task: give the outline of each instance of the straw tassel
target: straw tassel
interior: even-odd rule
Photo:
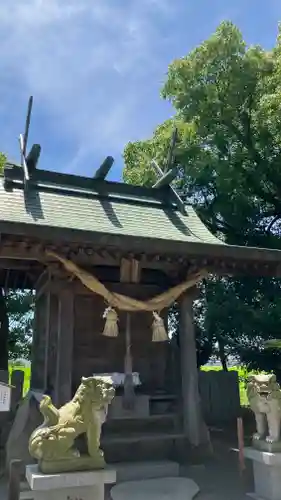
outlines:
[[[118,335],[118,316],[114,308],[109,307],[104,311],[103,318],[105,318],[106,319],[103,332],[103,335],[109,337],[117,337]]]
[[[163,320],[159,314],[155,312],[153,312],[153,318],[154,318],[152,326],[152,333],[153,331],[152,340],[154,342],[160,342],[167,341],[168,337]]]

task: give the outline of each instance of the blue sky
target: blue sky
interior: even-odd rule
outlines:
[[[148,0],[10,0],[0,3],[0,148],[13,160],[19,161],[18,134],[23,132],[28,96],[34,95],[34,104],[29,143],[38,142],[42,145],[41,168],[83,175],[91,175],[107,155],[113,155],[116,161],[111,174],[111,179],[120,179],[122,167],[122,152],[127,142],[149,137],[156,126],[174,112],[168,103],[160,99],[159,92],[169,63],[175,58],[183,56],[211,34],[222,20],[230,19],[241,29],[247,43],[257,43],[269,49],[275,43],[278,22],[281,18],[281,0]]]

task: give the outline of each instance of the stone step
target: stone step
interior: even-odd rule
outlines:
[[[171,433],[156,433],[146,434],[134,433],[123,436],[107,436],[101,440],[101,446],[104,451],[106,462],[114,464],[120,462],[135,462],[152,461],[173,460],[181,462],[187,459],[190,452],[190,448],[184,435],[178,431]]]
[[[102,448],[107,445],[113,443],[119,444],[128,443],[132,444],[142,442],[160,441],[173,440],[182,437],[182,432],[155,432],[147,434],[143,432],[134,431],[136,432],[129,432],[125,434],[110,435],[106,435],[101,438],[101,446]]]
[[[113,466],[116,468],[117,478],[117,482],[131,481],[138,480],[159,478],[166,477],[179,477],[179,465],[176,461],[164,460],[162,461],[154,462],[148,461],[133,463],[130,462],[118,463]]]
[[[20,500],[29,500],[33,499],[34,494],[32,492],[27,482],[28,481],[22,481],[20,484]]]
[[[149,433],[154,432],[172,432],[180,429],[181,425],[179,415],[173,413],[169,414],[157,415],[152,415],[146,418],[136,418],[110,419],[105,422],[103,426],[103,435],[106,436],[108,435],[137,432]]]

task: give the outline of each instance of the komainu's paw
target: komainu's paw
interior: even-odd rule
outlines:
[[[261,434],[257,433],[256,432],[253,436],[253,440],[258,441],[262,439],[263,437]]]
[[[266,442],[270,444],[277,442],[278,442],[278,438],[273,436],[270,436],[270,435],[266,437]]]
[[[79,450],[75,449],[76,448],[72,448],[68,450],[67,450],[64,455],[64,459],[68,459],[79,458],[81,456]]]

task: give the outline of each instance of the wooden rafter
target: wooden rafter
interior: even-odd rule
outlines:
[[[176,178],[177,174],[177,170],[175,169],[171,169],[164,173],[163,172],[163,176],[159,178],[155,184],[154,183],[153,188],[160,188],[164,186],[170,185],[171,182]]]
[[[155,184],[154,184],[153,188],[159,188],[165,186],[169,186],[170,190],[172,194],[172,198],[179,210],[183,215],[186,215],[185,205],[183,201],[177,192],[171,184],[171,183],[177,176],[178,171],[174,166],[173,168],[175,153],[175,148],[178,135],[177,128],[175,128],[172,135],[168,155],[163,170],[153,158],[151,164],[159,178]]]
[[[169,184],[170,189],[173,196],[174,201],[178,207],[179,211],[184,215],[186,215],[186,209],[183,201],[171,184]],[[165,175],[164,173],[155,160],[152,160],[151,164],[156,172],[160,177],[160,182]],[[157,187],[155,184],[154,187]]]
[[[25,129],[24,134],[19,134],[19,142],[21,157],[21,165],[23,172],[24,176],[24,187],[27,188],[29,187],[30,181],[31,176],[37,165],[40,156],[41,150],[41,146],[38,144],[34,144],[31,149],[28,155],[26,153],[31,117],[33,102],[33,98],[31,95],[28,102],[27,117],[26,115]]]
[[[111,156],[107,156],[102,164],[97,170],[94,175],[94,179],[96,179],[105,180],[114,162],[114,158]]]
[[[25,130],[23,138],[23,142],[22,153],[25,159],[26,155],[26,151],[28,139],[30,125],[31,115],[33,103],[33,96],[30,96],[28,104],[27,115],[26,117]]]

